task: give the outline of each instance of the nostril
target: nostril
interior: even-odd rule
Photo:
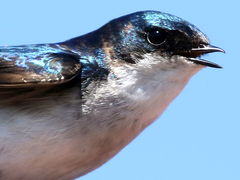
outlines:
[[[205,48],[206,46],[206,44],[201,44],[200,43],[199,48]]]

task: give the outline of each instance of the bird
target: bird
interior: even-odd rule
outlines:
[[[222,68],[218,64],[202,59],[203,55],[215,52],[225,52],[221,48],[211,45],[207,36],[194,25],[174,15],[158,11],[147,10],[135,12],[112,20],[95,31],[62,42],[31,45],[5,46],[0,46],[0,179],[9,180],[21,179],[28,180],[35,179],[44,180],[49,179],[68,180],[82,176],[94,170],[109,160],[127,145],[162,114],[166,108],[183,89],[193,75],[205,67]]]

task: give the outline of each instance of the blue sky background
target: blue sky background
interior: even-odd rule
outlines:
[[[91,1],[69,0],[65,1],[55,0],[43,0],[39,1],[25,0],[1,0],[0,20],[1,24],[0,33],[0,45],[14,45],[57,42],[81,35],[96,29],[112,19],[129,13],[141,10],[158,10],[174,14],[189,21],[197,26],[210,37],[212,44],[219,46],[226,50],[227,54],[208,54],[207,59],[218,63],[224,67],[223,70],[207,68],[196,75],[177,99],[173,102],[162,116],[116,156],[110,161],[98,169],[81,178],[83,180],[121,180],[125,179],[134,180],[228,180],[240,180],[240,174],[240,83],[239,34],[240,24],[239,3],[235,0],[222,1],[210,0],[193,1],[191,0],[171,1],[149,0],[145,1],[133,0],[123,0],[115,1],[111,0]]]

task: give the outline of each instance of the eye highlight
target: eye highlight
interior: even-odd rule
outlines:
[[[167,35],[168,34],[164,31],[159,29],[154,29],[147,32],[147,40],[151,45],[158,46],[162,44],[166,41]]]

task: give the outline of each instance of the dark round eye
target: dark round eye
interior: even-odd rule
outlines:
[[[166,33],[165,31],[161,30],[151,30],[153,31],[149,31],[147,34],[147,39],[149,43],[153,45],[158,46],[164,43],[166,39],[167,34]]]

